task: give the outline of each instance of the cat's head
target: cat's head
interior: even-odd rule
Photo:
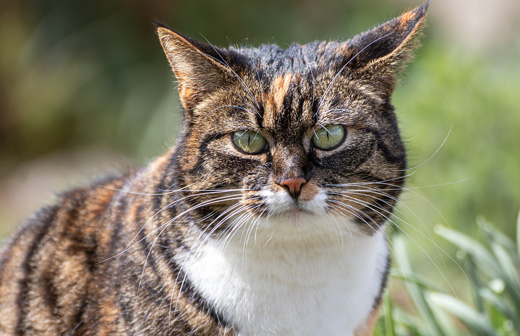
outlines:
[[[199,218],[198,225],[208,233],[232,232],[248,225],[269,226],[275,230],[307,230],[309,225],[319,231],[338,230],[337,226],[327,228],[328,218],[347,227],[368,234],[378,231],[390,215],[403,185],[406,166],[405,152],[390,99],[396,83],[396,77],[404,64],[410,59],[427,8],[426,4],[344,42],[314,42],[304,45],[293,44],[285,51],[271,44],[249,49],[237,48],[222,49],[187,38],[163,26],[157,27],[160,41],[179,83],[179,92],[184,111],[184,126],[174,157],[177,187],[185,189],[183,207]]]

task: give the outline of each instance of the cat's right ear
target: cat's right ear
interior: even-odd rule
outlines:
[[[188,114],[205,96],[224,86],[228,85],[233,79],[233,72],[225,63],[224,59],[225,51],[216,48],[210,45],[201,43],[192,39],[183,36],[162,25],[158,25],[157,32],[160,42],[172,69],[179,82],[179,93],[182,104]],[[189,119],[189,114],[184,116]]]

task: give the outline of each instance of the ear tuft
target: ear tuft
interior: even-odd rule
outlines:
[[[159,20],[158,19],[154,19],[154,25],[156,32],[157,32],[159,28],[164,28],[171,31],[173,30],[168,26]]]

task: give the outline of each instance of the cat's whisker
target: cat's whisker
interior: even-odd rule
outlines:
[[[384,200],[384,197],[392,198],[396,202],[401,202],[392,196],[387,194],[383,192],[370,191],[370,193],[377,193],[374,195],[363,193],[355,192],[350,194],[347,190],[346,192],[337,193],[333,193],[347,199],[348,200],[371,209],[378,212],[378,214],[384,216],[385,219],[389,220],[392,216],[411,226],[419,233],[420,231],[409,223],[410,219],[399,209],[394,207],[394,205]],[[392,212],[393,211],[373,203],[365,201],[353,196],[359,196],[368,197],[374,199],[383,203],[387,205],[392,209],[404,215],[406,219],[400,217]],[[407,206],[402,203],[404,207]],[[382,210],[385,213],[381,213]]]
[[[364,185],[364,189],[346,189],[345,191],[337,192],[339,191],[334,192],[337,194],[354,195],[360,195],[365,197],[369,197],[373,198],[380,199],[378,196],[386,197],[394,201],[398,204],[402,205],[404,207],[413,214],[416,219],[420,222],[423,227],[427,230],[426,226],[417,214],[403,202],[396,197],[386,192],[389,191],[395,191],[399,190],[398,188],[394,189],[380,189],[372,188]],[[384,203],[392,207],[394,206],[388,203],[381,198]],[[402,213],[399,208],[393,209]],[[411,220],[407,218],[406,222]],[[413,193],[417,194],[416,192],[412,191]],[[433,239],[430,234],[430,238]]]
[[[264,208],[261,212],[255,219],[252,224],[255,228],[254,238],[255,240],[255,245],[257,242],[257,233],[259,225],[261,219],[263,214],[267,211],[269,210],[267,209],[269,208],[265,207]]]
[[[370,224],[366,219],[361,216],[363,213],[351,205],[335,200],[329,200],[328,202],[335,204],[337,205],[335,206],[341,208],[339,209],[347,210],[347,213],[353,215],[364,223],[369,228],[375,233],[376,232],[374,228],[373,229],[373,225],[375,225],[377,226],[377,224],[373,219],[368,216],[365,216],[374,224]],[[346,226],[348,227],[348,223],[345,221]]]
[[[406,209],[406,210],[410,211],[415,218],[421,225],[428,234],[426,235],[411,224],[411,221],[408,217],[399,207],[395,207],[394,210],[400,213],[407,218],[404,219],[394,214],[392,215],[415,231],[416,234],[418,234],[431,243],[435,246],[440,258],[444,264],[444,260],[443,256],[445,256],[457,266],[463,273],[468,281],[469,281],[465,272],[461,265],[446,251],[442,247],[435,243],[435,241],[431,234],[426,225],[418,215],[409,207],[405,203],[394,197],[378,190],[375,189],[368,192],[374,193],[380,196],[385,196],[391,198]],[[354,193],[347,191],[340,194],[347,194],[360,195],[365,197],[369,197],[378,199],[378,196],[358,192]],[[430,203],[431,202],[422,196],[422,195],[418,194],[420,196],[426,201],[437,211],[439,211]],[[383,203],[390,205],[387,201],[381,200]],[[397,223],[394,222],[394,224],[402,230]],[[439,214],[443,219],[442,214]]]
[[[253,214],[247,212],[243,209],[242,213],[236,216],[229,224],[222,233],[218,235],[217,240],[219,243],[219,251],[223,252],[226,250],[227,244],[231,241],[233,237],[236,233],[242,226],[242,225],[247,223],[247,219]]]
[[[153,230],[145,236],[138,242],[137,241],[134,245],[145,239],[152,234],[158,231],[159,232],[153,241],[149,251],[148,252],[144,263],[142,272],[140,278],[137,293],[141,287],[141,281],[144,274],[147,263],[154,246],[158,239],[161,235],[169,226],[169,225],[173,223],[179,218],[190,212],[199,208],[232,200],[240,200],[242,197],[232,196],[227,197],[220,197],[216,199],[212,199],[212,200],[200,203],[199,204],[184,211],[178,215],[164,223],[157,228]]]
[[[320,126],[323,130],[325,130],[330,136],[331,134],[331,132],[326,128],[328,127],[326,127],[320,123],[316,122],[316,125]]]
[[[234,192],[240,190],[246,190],[244,189],[227,189],[225,190],[204,190],[204,193],[199,193],[186,196],[176,200],[168,204],[156,212],[153,216],[149,218],[145,224],[141,226],[139,230],[134,236],[124,249],[120,252],[110,257],[99,262],[102,263],[117,257],[125,253],[134,246],[139,243],[143,240],[147,238],[151,233],[145,236],[138,241],[132,244],[134,241],[150,222],[151,222],[163,211],[176,205],[189,198],[216,194],[223,193],[227,193],[232,191]],[[176,220],[178,216],[171,220]],[[216,200],[223,201],[220,198]]]
[[[212,236],[220,227],[224,223],[230,218],[235,215],[243,211],[243,205],[238,202],[233,205],[229,207],[221,213],[211,222],[207,225],[206,229],[201,232],[201,236],[205,236],[203,240],[198,242],[199,246],[195,253],[196,255],[200,248],[204,246],[206,243]],[[209,228],[213,228],[208,232],[205,231]]]
[[[167,190],[163,192],[157,193],[152,193],[136,192],[124,189],[119,188],[115,188],[108,186],[102,186],[102,188],[109,190],[113,190],[119,192],[127,194],[135,195],[152,196],[163,196],[173,194],[179,192],[185,191],[188,188],[194,184],[191,184],[175,190]]]
[[[168,190],[164,192],[158,193],[152,193],[136,192],[123,189],[106,186],[101,187],[105,189],[117,191],[122,193],[134,195],[151,196],[164,196],[177,193],[184,192],[205,192],[216,193],[231,192],[254,191],[254,189],[241,188],[231,189],[189,189],[192,185],[196,185],[194,183],[178,189],[172,190]]]
[[[363,188],[374,189],[367,186],[370,185],[382,185],[387,186],[396,187],[396,189],[383,189],[387,191],[392,191],[402,189],[405,191],[408,191],[419,197],[428,203],[436,212],[441,218],[444,223],[449,226],[447,221],[442,214],[426,197],[419,193],[413,189],[419,189],[423,188],[423,186],[419,186],[411,188],[409,187],[400,187],[397,185],[379,182],[375,182],[371,183],[363,184]],[[339,186],[344,187],[355,186],[355,183],[351,184],[337,185],[327,185],[330,186]],[[394,197],[397,202],[405,206],[401,201]],[[419,216],[415,215],[417,219],[421,221]],[[425,187],[435,187],[435,185],[431,186],[424,186]],[[379,190],[378,188],[373,190]],[[424,228],[424,223],[423,226]]]
[[[363,221],[365,225],[369,226],[368,227],[373,227],[366,220],[360,216],[359,215],[360,211],[355,208],[351,206],[347,212],[351,215]],[[391,241],[391,240],[387,233],[383,230],[382,231],[382,232],[384,236],[387,241]],[[379,226],[371,217],[367,216],[367,217],[374,225]],[[392,224],[396,225],[390,217],[386,220],[392,223]],[[389,246],[390,251],[392,251],[392,246]],[[343,203],[343,206],[348,206],[348,205]],[[376,231],[372,228],[374,233]]]
[[[242,212],[246,213],[241,215],[237,218],[242,218],[244,215],[249,217],[245,218],[248,219],[253,216],[255,216],[253,212],[249,211],[249,214],[247,210],[254,210],[250,206],[241,204],[237,203],[232,206],[228,208],[217,217],[213,222],[208,225],[210,228],[216,220],[220,220],[208,234],[204,230],[202,233],[206,235],[205,239],[198,246],[203,246],[206,242],[221,225]],[[240,225],[243,223],[236,224],[237,219],[236,219],[225,228],[223,232],[218,235],[222,236],[229,228],[234,229],[235,225]],[[261,206],[263,204],[259,204],[255,207]],[[220,218],[225,215],[221,220]],[[233,209],[236,207],[238,209]]]
[[[347,187],[356,185],[360,186],[370,184],[387,183],[397,181],[404,181],[404,179],[409,176],[399,176],[399,177],[385,179],[385,180],[362,181],[352,182],[341,183],[337,184],[327,183],[323,184],[326,186]],[[346,176],[346,178],[358,177],[363,174],[358,173],[354,173]],[[400,185],[394,184],[392,186],[400,188],[402,188]]]
[[[251,212],[247,212],[243,214],[243,215],[236,219],[236,220],[233,224],[233,230],[229,236],[225,238],[224,242],[221,249],[223,251],[227,248],[236,234],[240,231],[242,231],[243,226],[247,224],[249,229],[255,225],[255,222],[260,218]],[[246,244],[246,239],[241,239],[244,243],[242,244]],[[246,252],[243,248],[243,252],[246,256]],[[251,221],[252,218],[255,218],[255,220]]]
[[[402,218],[393,214],[385,208],[369,203],[353,197],[348,197],[349,201],[353,202],[366,207],[370,209],[398,228],[403,233],[418,247],[429,260],[436,269],[437,269],[452,292],[456,295],[456,292],[440,268],[430,255],[424,250],[422,246],[418,243],[390,217],[393,216],[398,219],[403,223],[407,225],[411,228],[418,234],[431,243],[439,250],[443,252],[447,256],[456,264],[458,268],[462,270],[465,276],[467,281],[469,282],[467,276],[460,265],[443,249],[437,244],[435,242],[431,236],[429,237],[420,231],[414,226]],[[342,197],[346,197],[343,193]]]
[[[347,227],[351,239],[352,241],[353,237],[352,231],[350,227],[346,222],[346,221],[345,217],[340,214],[335,210],[337,209],[332,209],[331,213],[332,212],[339,215],[340,216],[333,216],[329,212],[325,213],[325,215],[331,223],[332,222],[336,227],[339,235],[341,239],[341,248],[345,247],[344,234],[342,228],[338,220],[342,220],[344,227]]]
[[[253,223],[253,226],[255,226],[255,243],[257,240],[257,231],[259,227],[260,223],[260,221],[263,217],[263,214],[269,211],[267,207],[263,207],[263,209],[260,213],[255,219]],[[264,247],[267,245],[272,238],[272,235],[265,241],[264,246]]]
[[[408,168],[403,170],[394,170],[397,171],[402,171],[417,170],[433,159],[439,152],[441,149],[446,143],[452,131],[453,127],[453,125],[452,125],[441,143],[433,153],[425,160],[421,163],[413,167]]]

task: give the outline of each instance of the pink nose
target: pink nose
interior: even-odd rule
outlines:
[[[284,180],[278,184],[285,187],[289,190],[288,191],[293,198],[297,198],[300,194],[302,185],[306,183],[307,181],[303,178],[298,177],[300,178],[295,178]]]

